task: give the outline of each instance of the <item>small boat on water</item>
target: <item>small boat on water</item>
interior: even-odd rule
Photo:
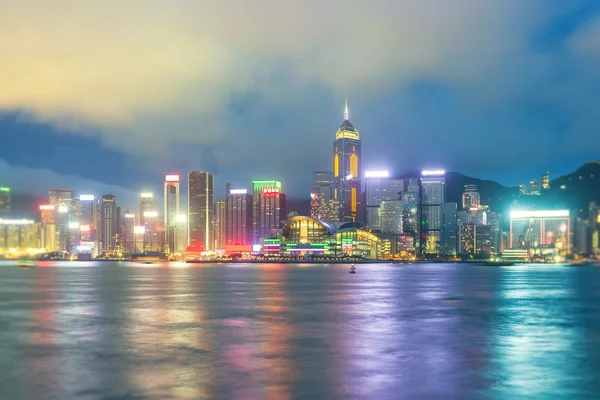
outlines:
[[[18,260],[16,264],[18,267],[25,268],[29,268],[34,266],[34,264],[32,261],[28,260]]]
[[[350,274],[354,274],[356,273],[356,269],[354,265],[352,265],[349,272]]]
[[[155,262],[163,262],[168,261],[168,256],[163,253],[157,252],[146,252],[144,253],[132,254],[130,261],[135,262],[140,262],[146,264],[151,264]]]

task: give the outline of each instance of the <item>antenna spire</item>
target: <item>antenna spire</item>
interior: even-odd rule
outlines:
[[[347,99],[347,95],[345,101],[345,106],[344,119],[346,122],[349,118],[348,105]]]

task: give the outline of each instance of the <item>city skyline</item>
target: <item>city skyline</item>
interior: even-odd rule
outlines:
[[[421,2],[377,0],[368,8],[328,1],[317,10],[304,2],[290,2],[285,8],[260,6],[246,12],[254,23],[218,24],[230,17],[222,5],[203,5],[212,12],[179,4],[153,4],[135,12],[136,20],[128,18],[131,7],[123,2],[114,7],[85,4],[69,7],[55,5],[50,12],[42,1],[35,7],[12,5],[0,29],[8,29],[0,41],[1,48],[7,48],[12,61],[0,67],[8,85],[0,95],[0,128],[5,140],[0,151],[0,171],[14,191],[44,193],[42,183],[53,179],[84,193],[100,185],[103,193],[126,191],[160,190],[155,178],[169,172],[181,175],[194,170],[212,171],[218,180],[240,186],[257,179],[276,179],[286,183],[290,198],[306,197],[313,170],[330,170],[330,131],[338,127],[345,94],[349,99],[353,122],[362,132],[364,170],[388,168],[398,171],[443,165],[446,169],[495,180],[512,187],[528,176],[536,176],[543,170],[557,177],[596,157],[599,139],[595,133],[600,122],[592,105],[597,103],[598,42],[595,33],[600,25],[600,6],[586,0],[553,6],[500,1],[426,5]],[[341,15],[361,28],[330,36],[331,21]],[[103,7],[110,8],[111,33],[98,38],[77,27],[103,25],[108,17]],[[131,27],[155,40],[141,41],[117,33]],[[69,56],[58,57],[52,50],[68,46]],[[212,15],[212,21],[198,25],[198,15]],[[477,28],[478,35],[465,35],[462,26]],[[297,11],[298,19],[290,23],[287,9]],[[302,28],[309,20],[313,28],[309,34]],[[264,33],[272,29],[280,33],[276,38]],[[394,149],[411,149],[398,157]],[[151,22],[160,15],[160,27]],[[400,45],[410,38],[411,46]],[[270,12],[256,14],[262,7]]]

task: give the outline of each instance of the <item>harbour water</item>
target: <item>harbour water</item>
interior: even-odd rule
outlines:
[[[495,267],[455,264],[357,265],[357,274],[349,274],[349,265],[194,265],[179,263],[149,265],[105,262],[39,263],[35,268],[19,268],[8,262],[0,262],[0,399],[348,399],[567,399],[600,398],[600,268],[555,266]]]

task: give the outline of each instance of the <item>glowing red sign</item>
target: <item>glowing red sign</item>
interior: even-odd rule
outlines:
[[[180,178],[179,175],[166,175],[165,180],[167,182],[179,182]]]
[[[267,188],[263,190],[264,195],[265,194],[276,194],[280,193],[280,190],[275,188]]]

